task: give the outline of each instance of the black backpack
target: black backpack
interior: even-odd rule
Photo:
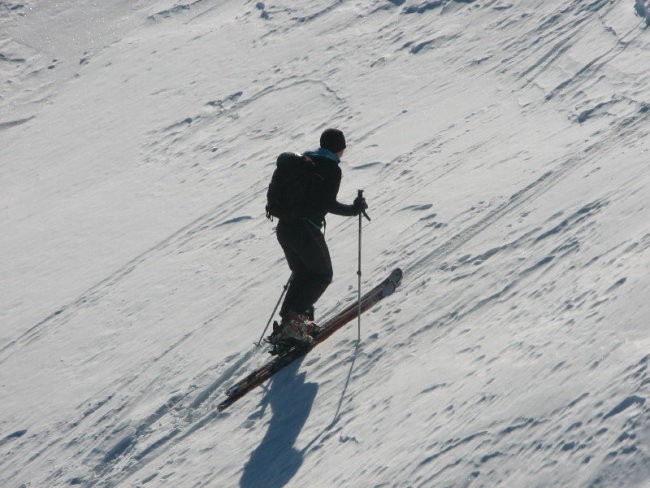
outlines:
[[[313,209],[312,195],[315,187],[322,178],[317,174],[315,163],[308,157],[298,153],[286,152],[278,156],[275,169],[267,192],[266,216],[270,219],[274,217],[287,220],[296,220],[307,217]]]

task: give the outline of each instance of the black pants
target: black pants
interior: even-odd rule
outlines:
[[[313,314],[313,305],[320,297],[332,281],[333,274],[331,260],[328,248],[323,235],[320,230],[307,221],[286,221],[280,220],[277,226],[277,239],[282,247],[293,276],[280,312],[282,318],[289,311],[300,313]]]

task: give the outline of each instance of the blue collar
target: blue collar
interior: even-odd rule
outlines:
[[[323,157],[333,161],[340,164],[340,159],[331,151],[327,149],[321,148],[316,149],[318,150],[304,152],[304,154],[309,157],[317,156],[318,157]]]

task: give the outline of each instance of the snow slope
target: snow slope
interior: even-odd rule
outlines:
[[[0,486],[349,487],[650,487],[650,178],[648,144],[650,123],[649,1],[640,0],[435,0],[305,0],[262,2],[223,0],[133,0],[57,2],[0,0]],[[341,127],[348,137],[340,199],[348,203],[364,187],[373,221],[364,226],[364,286],[370,287],[396,265],[406,272],[400,291],[364,316],[361,345],[354,326],[341,330],[304,359],[220,415],[215,409],[228,385],[268,359],[254,345],[289,273],[263,211],[265,191],[278,152],[311,149],[326,126]],[[321,318],[356,296],[357,220],[331,216],[327,230],[336,278],[318,305]]]

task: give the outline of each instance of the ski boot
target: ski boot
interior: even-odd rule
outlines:
[[[288,312],[283,319],[281,325],[274,321],[272,334],[266,338],[266,342],[272,345],[270,353],[274,355],[281,355],[286,353],[292,349],[298,347],[308,347],[314,344],[314,336],[321,331],[319,327],[305,315],[292,312]]]

